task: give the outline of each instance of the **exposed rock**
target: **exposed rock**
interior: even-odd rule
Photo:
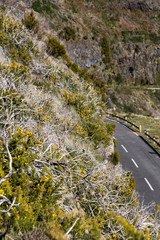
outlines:
[[[160,10],[160,6],[159,1],[149,0],[144,1],[140,0],[141,1],[133,0],[135,1],[131,0],[127,0],[129,1],[123,1],[120,5],[122,8],[131,10],[132,11],[139,10],[144,12],[147,11],[158,11]]]
[[[95,66],[96,64],[100,64],[101,61],[102,63],[101,52],[101,48],[96,44],[98,43],[94,44],[89,41],[81,40],[82,41],[68,42],[67,45],[67,49],[71,55],[71,59],[75,62],[82,68],[87,67],[87,68]]]
[[[132,11],[139,10],[143,11],[147,11],[151,10],[151,9],[148,4],[140,1],[129,1],[131,2],[127,2],[125,6],[123,7]]]
[[[94,4],[91,2],[85,2],[84,5],[85,7],[90,8],[95,8]]]
[[[117,62],[116,67],[117,71],[120,72],[123,77],[127,81],[131,82],[131,81],[135,83],[136,80],[141,81],[145,81],[151,83],[153,83],[157,81],[157,70],[159,71],[158,63],[159,59],[159,55],[156,47],[152,45],[148,46],[145,44],[141,43],[137,44],[128,43],[124,45],[126,46],[121,45],[118,50],[119,52],[117,55],[117,50],[115,55],[113,55],[114,61]],[[135,49],[139,49],[138,51]]]

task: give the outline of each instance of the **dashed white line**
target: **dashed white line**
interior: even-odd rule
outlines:
[[[146,182],[152,191],[154,191],[153,187],[151,185],[147,179],[148,178],[144,178]]]
[[[134,164],[137,168],[139,167],[133,158],[131,159]]]
[[[137,136],[139,136],[136,132],[132,132]]]
[[[126,148],[122,145],[121,145],[123,149],[127,152],[128,152]]]

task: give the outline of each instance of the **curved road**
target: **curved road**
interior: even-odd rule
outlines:
[[[134,132],[122,124],[116,121],[107,119],[109,123],[116,123],[116,130],[114,136],[118,140],[117,149],[119,151],[121,163],[124,169],[132,172],[136,182],[136,189],[140,195],[140,200],[147,204],[153,201],[160,205],[160,159],[158,155],[140,138],[138,134]]]

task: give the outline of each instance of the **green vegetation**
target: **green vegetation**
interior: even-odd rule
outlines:
[[[109,43],[106,37],[103,37],[101,45],[102,51],[101,49],[102,59],[105,64],[110,64],[111,60],[111,55],[110,50]]]
[[[51,0],[41,0],[43,1],[39,0],[37,0],[33,2],[32,5],[33,10],[34,10],[40,13],[44,13],[43,12],[48,14],[51,15],[54,13],[54,10],[59,10],[58,6],[50,1]]]
[[[134,43],[140,43],[144,41],[146,37],[145,33],[141,32],[124,31],[122,31],[122,34],[123,40],[125,43],[129,41],[133,42]]]
[[[76,31],[72,28],[70,27],[66,27],[63,29],[64,30],[60,32],[59,35],[59,36],[67,41],[72,40],[70,39],[75,40],[76,35]]]
[[[118,73],[115,78],[116,83],[119,84],[123,83],[123,78],[121,74],[119,73]]]
[[[34,169],[33,164],[35,160],[38,156],[35,152],[40,147],[40,140],[36,139],[33,133],[28,131],[24,131],[19,127],[16,132],[11,136],[9,144],[9,149],[13,159],[13,171],[17,172],[16,176],[13,174],[5,183],[1,185],[1,194],[7,194],[8,199],[12,199],[16,196],[16,200],[20,202],[20,206],[12,210],[12,218],[3,214],[1,214],[1,229],[5,221],[9,221],[17,232],[17,222],[21,228],[21,231],[27,231],[32,229],[33,225],[38,226],[42,219],[44,220],[52,217],[49,210],[53,205],[59,197],[58,194],[53,194],[57,189],[59,183],[57,182],[55,186],[52,185],[53,179],[53,175],[45,170],[41,173],[41,177],[37,178],[36,173]],[[9,166],[3,163],[10,159],[5,154],[6,149],[4,141],[1,145],[1,157],[0,162],[2,163],[0,171],[1,178],[6,175],[9,171]],[[4,204],[2,209],[5,209],[8,205]],[[27,173],[30,165],[30,174]],[[30,150],[34,147],[35,150]]]
[[[134,113],[138,112],[138,111],[134,105],[132,104],[124,104],[123,107],[124,112],[127,113]]]
[[[99,46],[101,49],[101,57],[97,57],[97,61],[94,65],[95,59],[88,54],[89,61],[91,60],[95,70],[100,72],[103,76],[107,76],[106,71],[114,78],[110,79],[110,83],[114,83],[115,77],[116,75],[125,73],[122,78],[122,83],[134,84],[136,80],[136,85],[146,84],[150,83],[155,84],[159,84],[159,75],[155,67],[157,60],[156,46],[159,42],[159,31],[160,25],[158,20],[159,12],[154,15],[154,11],[145,12],[139,7],[129,15],[127,13],[130,4],[123,3],[121,7],[121,1],[116,0],[109,3],[107,3],[103,0],[87,1],[78,0],[72,1],[58,1],[44,0],[36,0],[31,4],[32,8],[46,18],[49,25],[55,31],[60,38],[70,42],[69,55],[72,55],[72,61],[77,62],[76,58],[78,57],[80,64],[87,68],[87,61],[84,60],[84,56],[78,50],[78,55],[71,53],[74,48],[79,49],[83,45],[89,53],[93,45],[96,50],[96,55],[99,56]],[[122,64],[125,59],[133,65],[135,60],[135,66],[128,73],[127,64]],[[140,58],[143,58],[144,65],[139,64]],[[149,62],[153,63],[153,68],[149,68]],[[144,58],[146,53],[148,57]],[[86,40],[81,43],[82,39]],[[117,64],[117,60],[119,60],[119,64]],[[121,66],[124,70],[122,72]],[[72,43],[74,47],[71,47]],[[144,69],[141,69],[142,65]],[[145,70],[145,64],[147,67]]]
[[[117,139],[115,137],[113,140],[114,144],[115,149],[117,146]]]
[[[38,21],[36,19],[35,15],[33,11],[30,12],[30,13],[24,16],[24,19],[22,19],[23,24],[30,30],[34,30],[34,32],[37,32],[38,28]]]
[[[116,108],[116,113],[121,114],[126,113],[127,115],[136,114],[153,117],[159,114],[159,96],[159,90],[149,90],[145,87],[139,86],[136,87],[126,86],[122,84],[118,86],[116,90],[109,90],[106,99],[109,97],[114,104]],[[111,102],[107,101],[108,105],[108,108],[112,108],[113,110],[113,106],[109,105],[110,103]],[[154,117],[153,120],[154,122]]]
[[[122,31],[122,34],[123,40],[126,44],[129,40],[130,41],[134,43],[141,43],[148,40],[152,42],[150,43],[157,44],[159,43],[159,35],[158,37],[156,33],[153,33],[142,32],[134,31]]]
[[[88,38],[88,35],[84,35],[83,38],[85,40],[89,39]]]
[[[158,90],[156,91],[155,91],[152,93],[151,94],[152,99],[153,97],[157,99],[155,100],[158,100],[159,103],[160,99],[160,94]]]
[[[55,57],[60,57],[58,56],[62,57],[66,55],[66,51],[64,45],[60,44],[60,42],[55,38],[51,36],[48,36],[48,42],[47,46],[49,54],[53,55]]]
[[[97,24],[99,8],[107,5],[105,0],[95,1],[85,1],[92,4],[84,7],[84,1],[62,1],[54,4],[50,1],[44,0],[32,2],[33,9],[41,14],[38,19],[40,25],[41,17],[52,18],[53,22],[48,24],[48,28],[52,25],[55,30],[58,25],[56,36],[62,30],[66,40],[71,44],[76,35],[88,47],[90,36],[84,42],[83,37],[89,29],[94,29],[93,40],[99,50],[99,55],[103,55],[102,69],[80,69],[77,63],[72,62],[67,54],[64,46],[44,29],[40,42],[36,32],[37,21],[32,10],[20,23],[15,14],[15,9],[11,9],[0,16],[0,44],[5,51],[6,63],[0,65],[1,88],[0,93],[0,114],[1,118],[0,127],[1,134],[0,139],[0,231],[4,233],[8,222],[10,227],[7,233],[7,239],[28,239],[63,240],[74,237],[91,238],[98,240],[142,239],[146,240],[160,238],[159,213],[149,211],[138,202],[138,195],[135,191],[136,185],[132,173],[124,171],[121,167],[118,151],[112,152],[112,137],[116,125],[109,125],[106,118],[107,106],[106,107],[107,92],[111,91],[111,100],[120,108],[130,112],[133,102],[128,102],[124,99],[126,105],[121,104],[125,93],[132,100],[136,96],[131,97],[132,90],[120,85],[123,80],[112,65],[111,50],[110,46],[113,42],[108,32],[101,30],[101,24]],[[85,8],[84,15],[87,16],[87,11],[97,12],[96,21],[91,15],[91,22],[94,26],[82,24],[81,19],[77,16],[80,11],[79,4]],[[107,85],[104,79],[105,74],[111,78],[117,77],[116,93],[111,89],[107,89]],[[73,29],[66,26],[66,22],[71,25],[74,21],[74,29],[86,29],[79,37]],[[40,45],[38,55],[35,49],[34,44]],[[115,16],[109,16],[110,27]],[[101,36],[108,35],[109,43],[105,36],[100,43]],[[154,94],[155,101],[159,101],[158,94]],[[66,11],[66,6],[71,6],[70,10]],[[114,143],[116,148],[117,142],[115,138]],[[153,36],[154,42],[157,37]],[[117,23],[114,20],[115,28]],[[19,11],[23,11],[22,7]]]
[[[73,63],[71,66],[71,70],[76,73],[80,72],[79,71],[79,68],[77,63]]]
[[[120,162],[120,156],[118,151],[115,151],[113,154],[113,164],[116,165]]]
[[[102,99],[105,103],[106,101],[106,95],[107,89],[107,85],[103,77],[100,73],[95,70],[91,70],[93,71],[88,71],[87,77],[89,78],[88,81],[92,81],[96,89],[100,94],[102,97]]]
[[[149,35],[149,39],[155,44],[159,44],[160,40],[159,36],[155,33],[150,33]]]
[[[160,138],[160,136],[159,119],[157,119],[152,117],[140,115],[137,115],[133,114],[129,116],[129,120],[133,122],[137,125],[140,126],[141,124],[143,132],[144,130],[149,129],[149,134],[152,136],[159,136]]]
[[[1,13],[0,18],[0,30],[3,30],[3,27],[4,17]]]
[[[31,61],[31,55],[35,50],[34,46],[33,48],[33,43],[30,38],[28,38],[26,37],[27,33],[27,29],[25,29],[22,23],[18,21],[14,21],[16,20],[13,18],[7,18],[3,15],[2,14],[0,19],[1,21],[0,41],[0,45],[3,47],[7,48],[8,53],[12,60],[19,61],[24,64],[28,65]],[[21,42],[20,40],[21,38]]]

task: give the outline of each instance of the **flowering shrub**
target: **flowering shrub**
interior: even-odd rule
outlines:
[[[62,92],[63,98],[67,103],[69,105],[74,105],[81,118],[82,126],[85,132],[86,132],[86,136],[87,136],[93,140],[95,144],[95,146],[98,146],[99,143],[102,143],[106,145],[106,147],[109,143],[110,139],[109,135],[114,133],[113,132],[114,126],[110,126],[106,124],[101,120],[99,116],[96,116],[94,113],[94,109],[95,111],[93,104],[89,104],[87,105],[85,104],[86,100],[86,98],[81,94],[80,93],[76,94],[69,92],[66,91],[68,90],[64,90],[63,94]],[[94,95],[94,91],[92,88],[90,91],[91,96],[92,95]]]
[[[33,133],[29,131],[24,131],[19,127],[15,133],[11,133],[11,137],[9,143],[9,150],[13,160],[12,166],[13,170],[13,174],[1,185],[1,194],[5,195],[8,199],[12,199],[16,195],[16,200],[20,205],[12,209],[12,218],[7,217],[8,221],[12,221],[12,225],[17,229],[17,222],[22,230],[27,230],[32,229],[33,225],[38,225],[42,218],[47,218],[51,215],[49,210],[56,200],[59,199],[59,195],[57,193],[54,197],[53,194],[56,191],[60,181],[58,180],[54,183],[52,174],[48,170],[44,168],[38,178],[34,165],[33,165],[37,158],[39,158],[40,141],[36,139]],[[0,160],[1,164],[0,171],[0,178],[3,178],[9,171],[9,156],[6,152],[5,142],[1,142],[1,155]],[[6,216],[2,213],[0,213],[1,222],[5,221]],[[6,208],[7,204],[3,204],[1,210]]]
[[[17,21],[10,17],[5,17],[2,15],[1,14],[0,21],[1,28],[0,37],[0,45],[3,46],[7,47],[8,52],[12,58],[14,60],[18,60],[22,62],[22,63],[29,64],[29,63],[31,60],[31,53],[34,49],[33,43],[29,37],[28,36],[27,30],[24,26],[20,21]]]

